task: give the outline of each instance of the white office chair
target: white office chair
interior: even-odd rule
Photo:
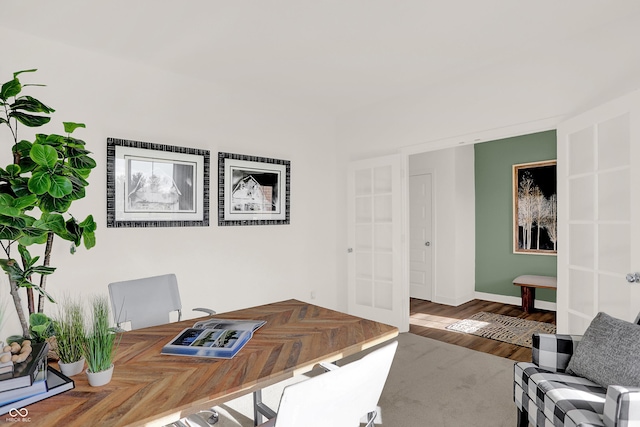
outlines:
[[[132,330],[169,323],[171,312],[177,311],[180,320],[182,306],[177,281],[175,274],[167,274],[157,276],[110,283],[108,287],[114,316],[117,326],[121,331],[124,323],[129,322]],[[212,409],[190,415],[167,426],[184,427],[193,427],[210,426],[218,422],[218,412]],[[202,311],[209,314],[215,314],[215,311],[204,308],[196,308],[195,311]]]
[[[170,322],[170,313],[176,311],[180,321],[182,308],[177,279],[174,273],[156,276],[110,283],[108,286],[114,317],[119,329],[124,323],[129,322],[132,329],[136,329],[164,324]],[[196,311],[202,311],[209,314],[215,314],[215,311],[204,308],[195,308]]]
[[[367,417],[366,427],[373,427],[377,414],[377,404],[384,386],[398,345],[396,341],[370,353],[358,360],[340,367],[330,364],[320,364],[329,371],[304,381],[290,385],[284,388],[276,417],[259,426],[261,427],[359,427],[362,418]]]

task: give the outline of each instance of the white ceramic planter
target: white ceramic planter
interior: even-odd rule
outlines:
[[[87,369],[86,372],[89,384],[92,386],[96,387],[104,385],[110,382],[113,374],[114,365],[112,364],[110,368],[106,370],[94,373]]]
[[[75,362],[68,363],[64,363],[60,361],[58,362],[61,372],[68,377],[76,375],[82,372],[85,364],[85,360],[86,359],[82,358]]]

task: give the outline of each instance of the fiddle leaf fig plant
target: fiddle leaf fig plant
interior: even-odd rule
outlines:
[[[28,314],[43,313],[45,299],[55,302],[46,289],[46,277],[56,271],[50,264],[52,247],[55,235],[72,243],[72,254],[82,243],[88,249],[94,246],[96,225],[91,214],[80,222],[69,212],[74,201],[84,198],[90,172],[97,165],[85,146],[84,141],[71,136],[74,131],[85,127],[83,123],[63,122],[65,135],[36,133],[33,141],[19,138],[19,126],[30,128],[40,127],[50,122],[50,116],[55,110],[29,95],[22,94],[25,88],[31,86],[43,86],[38,84],[23,84],[18,77],[24,73],[33,73],[35,69],[13,72],[13,78],[0,86],[0,127],[7,126],[11,135],[11,163],[0,169],[0,246],[5,256],[0,261],[0,266],[9,279],[10,291],[25,338],[30,336],[29,324],[23,308],[21,289],[26,290]],[[43,250],[42,255],[33,256],[30,250]],[[39,294],[37,309],[34,300],[34,291]]]

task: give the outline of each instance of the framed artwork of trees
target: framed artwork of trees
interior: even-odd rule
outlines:
[[[556,160],[538,162],[513,165],[513,227],[514,253],[522,253],[555,255],[557,251],[557,219]]]

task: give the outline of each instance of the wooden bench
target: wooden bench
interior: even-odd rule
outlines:
[[[513,280],[513,284],[521,287],[522,309],[527,313],[532,312],[534,307],[535,293],[535,288],[557,289],[557,278],[550,276],[526,275],[522,275],[517,277]]]

